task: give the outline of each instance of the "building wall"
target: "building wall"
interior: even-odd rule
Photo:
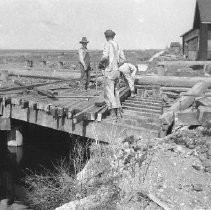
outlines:
[[[184,55],[190,60],[196,60],[198,59],[199,43],[199,37],[195,37],[191,39],[188,39],[184,38]]]
[[[211,24],[209,24],[208,27],[208,54],[207,59],[210,60],[211,60]]]
[[[208,48],[208,25],[206,24],[201,23],[200,32],[199,48],[199,60],[207,60],[208,56],[208,52],[207,54]]]

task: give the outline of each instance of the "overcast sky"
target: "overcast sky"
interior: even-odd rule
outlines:
[[[91,49],[102,49],[103,45],[105,41],[103,32],[108,28],[113,29],[117,34],[116,39],[123,49],[165,48],[172,41],[181,41],[180,35],[188,30],[192,28],[195,4],[195,0],[0,0],[0,48],[13,49],[75,49],[79,47],[78,43],[82,36],[87,36],[90,42],[88,46]]]

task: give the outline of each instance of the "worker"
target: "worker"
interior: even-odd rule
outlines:
[[[88,42],[86,37],[82,37],[82,39],[79,43],[82,45],[78,52],[79,54],[79,64],[81,72],[81,77],[80,84],[82,89],[87,90],[90,82],[90,73],[91,69],[90,62],[90,58],[89,53],[87,47]]]
[[[119,71],[122,73],[125,80],[128,84],[129,87],[131,91],[131,97],[134,98],[135,96],[135,91],[134,84],[135,76],[137,71],[137,67],[132,64],[128,62],[124,62],[119,68]]]
[[[99,68],[103,66],[105,66],[104,75],[105,80],[104,81],[105,85],[104,94],[104,98],[108,108],[110,111],[110,118],[115,120],[120,117],[121,117],[121,106],[119,92],[119,77],[120,79],[119,65],[120,63],[125,61],[125,57],[123,52],[119,47],[118,43],[115,40],[114,42],[115,32],[111,30],[106,30],[104,34],[107,41],[104,47],[103,54],[103,55],[99,64]]]

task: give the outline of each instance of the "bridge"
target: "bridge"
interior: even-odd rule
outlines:
[[[22,84],[18,79],[13,81],[17,87],[7,88],[0,88],[0,130],[13,130],[13,120],[17,120],[69,133],[105,142],[110,142],[122,137],[126,137],[132,135],[142,136],[144,138],[149,138],[158,137],[160,134],[160,129],[159,117],[162,113],[162,100],[157,96],[156,89],[150,88],[151,94],[145,94],[143,87],[138,87],[136,98],[130,98],[130,92],[128,87],[122,86],[120,89],[120,96],[123,107],[123,113],[122,118],[117,121],[113,121],[109,119],[108,111],[103,99],[103,89],[101,88],[84,91],[78,90],[75,80],[57,80],[29,85]]]

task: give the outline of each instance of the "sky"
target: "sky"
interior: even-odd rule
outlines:
[[[112,29],[117,33],[115,37],[122,49],[162,49],[169,45],[171,41],[181,41],[180,35],[192,28],[195,4],[195,0],[0,0],[0,49],[78,49],[80,39],[85,35],[89,41],[88,49],[102,49],[105,42],[104,33],[105,29]]]

